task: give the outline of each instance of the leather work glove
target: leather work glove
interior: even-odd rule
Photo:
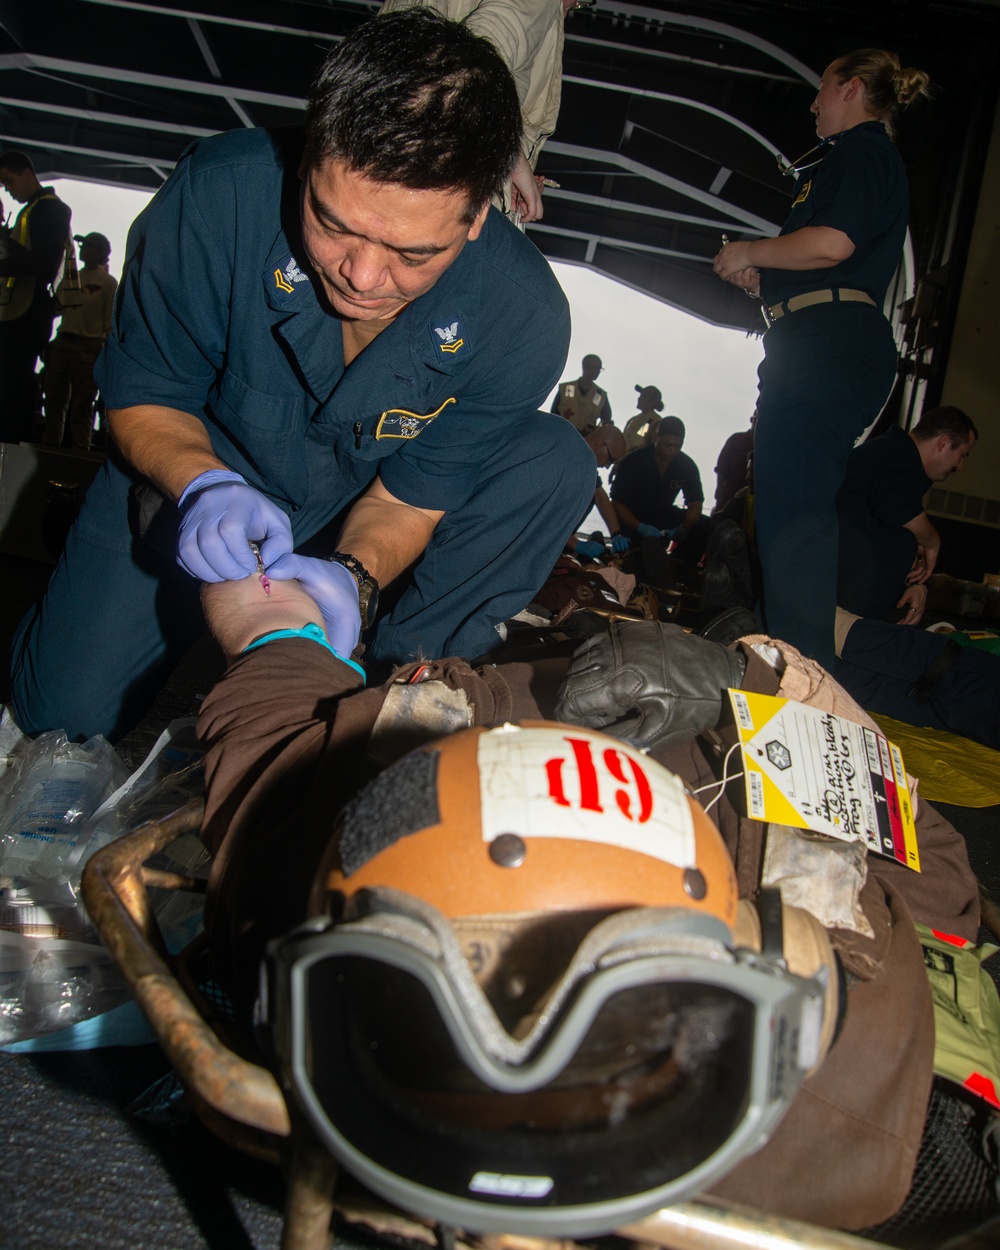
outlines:
[[[590,559],[595,560],[601,558],[605,553],[605,549],[604,544],[596,541],[585,540],[583,541],[578,541],[574,549],[574,554]]]
[[[646,537],[657,538],[662,537],[662,531],[655,526],[645,523],[639,523],[637,526],[637,533],[642,537]]]
[[[631,545],[630,539],[619,531],[611,535],[611,543],[612,549],[615,554],[620,554],[628,550]]]
[[[177,544],[177,562],[192,576],[206,582],[241,580],[256,571],[257,561],[249,546],[249,540],[257,541],[264,566],[294,548],[289,519],[279,507],[253,488],[238,474],[222,470],[210,470],[192,480],[181,495],[178,506],[181,516]]]
[[[317,558],[305,557],[291,553],[280,557],[266,569],[268,577],[275,581],[297,579],[308,594],[314,599],[322,614],[324,628],[331,646],[341,657],[349,658],[359,639],[361,624],[358,584],[348,569],[338,563]]]
[[[556,719],[601,730],[647,747],[666,747],[684,742],[720,723],[725,689],[740,686],[746,668],[743,656],[670,624],[648,621],[614,621],[608,630],[584,641],[573,655],[556,707]]]

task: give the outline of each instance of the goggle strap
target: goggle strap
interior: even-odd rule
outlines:
[[[770,960],[785,966],[784,939],[784,926],[781,894],[779,889],[774,887],[762,887],[756,901],[756,906],[760,920],[761,938],[761,953]]]

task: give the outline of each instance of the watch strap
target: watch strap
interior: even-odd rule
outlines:
[[[377,609],[379,593],[379,583],[368,571],[360,559],[349,553],[335,552],[325,558],[329,561],[341,564],[354,578],[358,586],[359,606],[362,628],[368,628],[373,622]]]

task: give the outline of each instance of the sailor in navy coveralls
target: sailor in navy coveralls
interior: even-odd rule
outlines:
[[[567,302],[543,257],[489,202],[517,153],[520,120],[513,80],[488,43],[430,13],[409,11],[363,25],[329,57],[312,92],[304,157],[301,137],[250,129],[214,137],[192,147],[131,231],[113,332],[98,370],[116,449],[93,486],[42,604],[24,620],[14,644],[13,688],[17,720],[29,732],[64,727],[72,737],[122,733],[141,715],[172,666],[203,627],[197,599],[199,581],[233,580],[260,572],[248,540],[257,541],[268,578],[298,577],[320,605],[333,649],[349,658],[375,590],[415,565],[411,583],[369,636],[369,654],[382,661],[483,653],[498,640],[496,625],[522,608],[542,583],[593,489],[593,456],[568,422],[537,410],[558,380],[570,338]],[[333,535],[319,560],[297,554],[300,544],[325,528]]]
[[[908,221],[908,191],[904,166],[889,135],[893,113],[925,90],[927,77],[919,71],[901,68],[894,54],[868,49],[839,58],[825,70],[813,107],[821,146],[801,162],[791,213],[778,238],[726,244],[714,260],[718,275],[761,297],[769,327],[765,335],[755,438],[755,525],[764,581],[764,610],[769,634],[789,641],[828,668],[833,667],[838,533],[835,500],[854,441],[877,417],[890,392],[895,375],[896,347],[882,308],[903,247]]]

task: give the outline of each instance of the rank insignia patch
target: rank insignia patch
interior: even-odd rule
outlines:
[[[273,281],[275,289],[288,294],[294,293],[296,286],[309,281],[308,275],[302,272],[293,256],[289,254],[273,272]]]
[[[467,343],[462,331],[460,319],[449,320],[442,323],[431,323],[431,337],[438,354],[449,356],[454,356],[464,348],[468,351]]]
[[[382,413],[375,430],[375,439],[379,440],[392,438],[409,440],[418,436],[447,406],[456,402],[455,397],[450,397],[436,410],[428,414],[419,414],[403,409],[390,409]]]

